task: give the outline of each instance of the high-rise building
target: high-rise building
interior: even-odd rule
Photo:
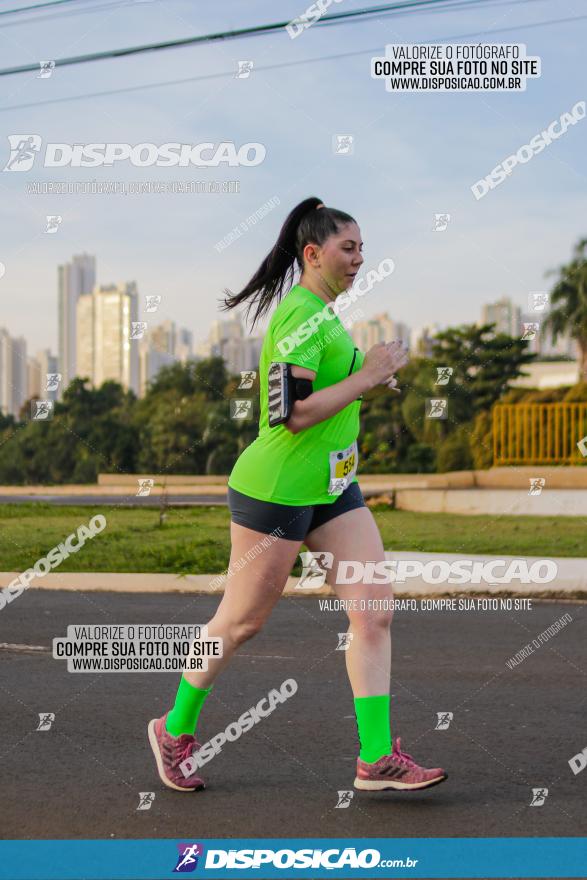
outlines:
[[[12,414],[12,392],[11,388],[12,368],[12,360],[11,339],[8,332],[5,328],[0,327],[0,411],[5,415]]]
[[[62,387],[62,383],[58,382],[58,389],[48,388],[48,375],[53,375],[58,373],[58,361],[56,356],[52,355],[49,349],[45,349],[36,353],[35,357],[28,358],[27,364],[28,372],[28,389],[27,398],[36,397],[47,400],[56,400]]]
[[[93,293],[79,296],[76,312],[76,328],[78,359],[77,375],[89,378],[94,387],[99,387],[105,380],[113,380],[120,383],[125,389],[132,389],[138,396],[139,388],[139,355],[138,342],[141,337],[138,316],[138,294],[134,281],[125,284],[95,286]],[[134,335],[132,324],[136,325]]]
[[[235,374],[241,371],[253,370],[258,368],[263,341],[261,336],[245,337],[242,323],[239,316],[229,320],[215,320],[212,324],[206,341],[198,346],[197,352],[200,357],[206,358],[216,356],[222,357],[229,372]]]
[[[178,360],[183,363],[193,358],[193,333],[185,328],[178,328],[175,349],[175,355]]]
[[[73,257],[71,262],[58,266],[58,348],[59,370],[62,374],[61,391],[67,386],[77,373],[76,328],[76,311],[78,298],[82,295],[91,293],[95,285],[95,257],[84,253]]]
[[[78,299],[76,310],[76,333],[77,361],[76,375],[81,378],[86,378],[93,382],[95,365],[95,335],[94,331],[95,315],[95,298],[93,293],[82,294]]]
[[[139,346],[139,396],[143,397],[146,392],[148,383],[154,379],[157,374],[163,367],[171,365],[175,362],[176,334],[176,324],[172,321],[166,320],[159,324],[148,327],[147,331]]]
[[[361,351],[366,352],[374,345],[380,342],[389,342],[393,340],[399,340],[408,348],[410,344],[410,330],[406,324],[391,319],[387,313],[380,313],[367,320],[354,322],[349,330],[350,334]]]
[[[207,341],[203,344],[206,351],[206,356],[223,356],[223,349],[228,343],[242,340],[244,335],[243,325],[239,316],[230,319],[213,321],[210,328]]]
[[[139,346],[139,391],[138,396],[143,397],[147,390],[148,383],[152,381],[163,367],[169,366],[176,362],[176,359],[170,354],[152,348],[148,344]]]
[[[185,328],[176,326],[175,322],[166,320],[157,325],[153,326],[149,323],[146,333],[139,346],[139,396],[144,396],[147,388],[147,383],[153,379],[162,367],[178,362],[184,363],[193,357],[193,334]]]
[[[20,409],[26,400],[28,387],[27,364],[27,348],[24,337],[12,338],[5,328],[0,328],[0,410],[6,415],[10,414],[18,418]]]
[[[509,297],[505,297],[493,303],[486,304],[482,307],[481,324],[495,323],[494,334],[504,333],[513,337],[518,337],[520,332],[521,314],[521,309],[513,303]]]
[[[415,357],[431,358],[435,338],[441,327],[436,323],[413,330],[410,335],[410,349]]]
[[[238,339],[229,339],[224,342],[221,347],[221,355],[225,361],[228,372],[232,374],[237,374],[242,371],[257,370],[259,366],[261,351],[263,343],[263,338],[255,336]]]

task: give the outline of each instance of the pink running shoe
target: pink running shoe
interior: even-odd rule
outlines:
[[[449,777],[442,768],[427,769],[416,764],[411,755],[401,752],[401,740],[398,736],[394,741],[392,753],[381,757],[377,762],[369,763],[357,758],[357,775],[354,782],[354,788],[361,790],[380,791],[388,789],[401,790],[413,790],[427,788],[440,783]]]
[[[148,738],[156,760],[159,777],[166,786],[177,791],[191,791],[205,789],[205,782],[195,774],[185,777],[179,765],[201,747],[194,735],[184,734],[176,737],[167,732],[165,727],[167,712],[161,717],[150,721],[148,727]]]

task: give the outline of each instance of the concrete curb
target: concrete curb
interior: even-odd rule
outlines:
[[[405,510],[419,512],[467,515],[500,515],[551,516],[587,516],[587,492],[583,489],[545,489],[538,495],[529,495],[526,486],[524,490],[500,488],[470,489],[394,489],[394,507],[399,510]]]
[[[359,473],[358,478],[362,491],[381,493],[397,490],[420,489],[426,490],[501,489],[513,489],[528,492],[530,479],[543,476],[546,480],[545,489],[587,489],[587,461],[572,466],[546,465],[492,467],[486,470],[453,471],[437,474],[379,474]],[[169,494],[206,495],[226,495],[228,475],[164,475],[148,474],[98,474],[98,483],[88,484],[34,485],[17,486],[13,485],[0,485],[0,495],[51,495],[55,496],[96,495],[135,495],[141,480],[154,479],[150,494],[159,496],[165,489]]]
[[[183,576],[170,573],[123,573],[53,572],[41,577],[35,577],[31,582],[31,589],[66,590],[90,592],[153,593],[172,592],[222,594],[225,577],[220,574],[189,575]],[[479,583],[452,584],[445,582],[434,584],[426,583],[422,577],[411,577],[403,583],[394,584],[394,593],[399,597],[451,596],[481,593],[543,597],[587,598],[587,558],[550,558],[559,569],[555,579],[547,583],[522,583],[518,578],[506,584],[486,582],[482,578]],[[530,569],[532,563],[540,561],[542,557],[415,553],[385,551],[386,560],[407,560],[421,562],[422,564],[468,560],[475,562],[488,562],[500,559],[507,565],[516,559],[524,560]],[[300,578],[289,576],[283,595],[292,596],[330,596],[335,594],[328,584],[316,589],[296,589]],[[19,572],[0,572],[0,589],[19,576]],[[220,576],[221,582],[215,585]]]

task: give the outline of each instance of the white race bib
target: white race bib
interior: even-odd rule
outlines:
[[[358,447],[355,440],[350,446],[343,450],[336,450],[331,452],[329,456],[330,476],[328,494],[339,495],[350,485],[357,471],[358,463]]]

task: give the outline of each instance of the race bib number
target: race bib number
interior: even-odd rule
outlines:
[[[340,495],[351,483],[356,473],[358,465],[358,448],[357,443],[355,440],[350,446],[343,450],[336,450],[331,452],[329,456],[330,475],[328,494]]]

